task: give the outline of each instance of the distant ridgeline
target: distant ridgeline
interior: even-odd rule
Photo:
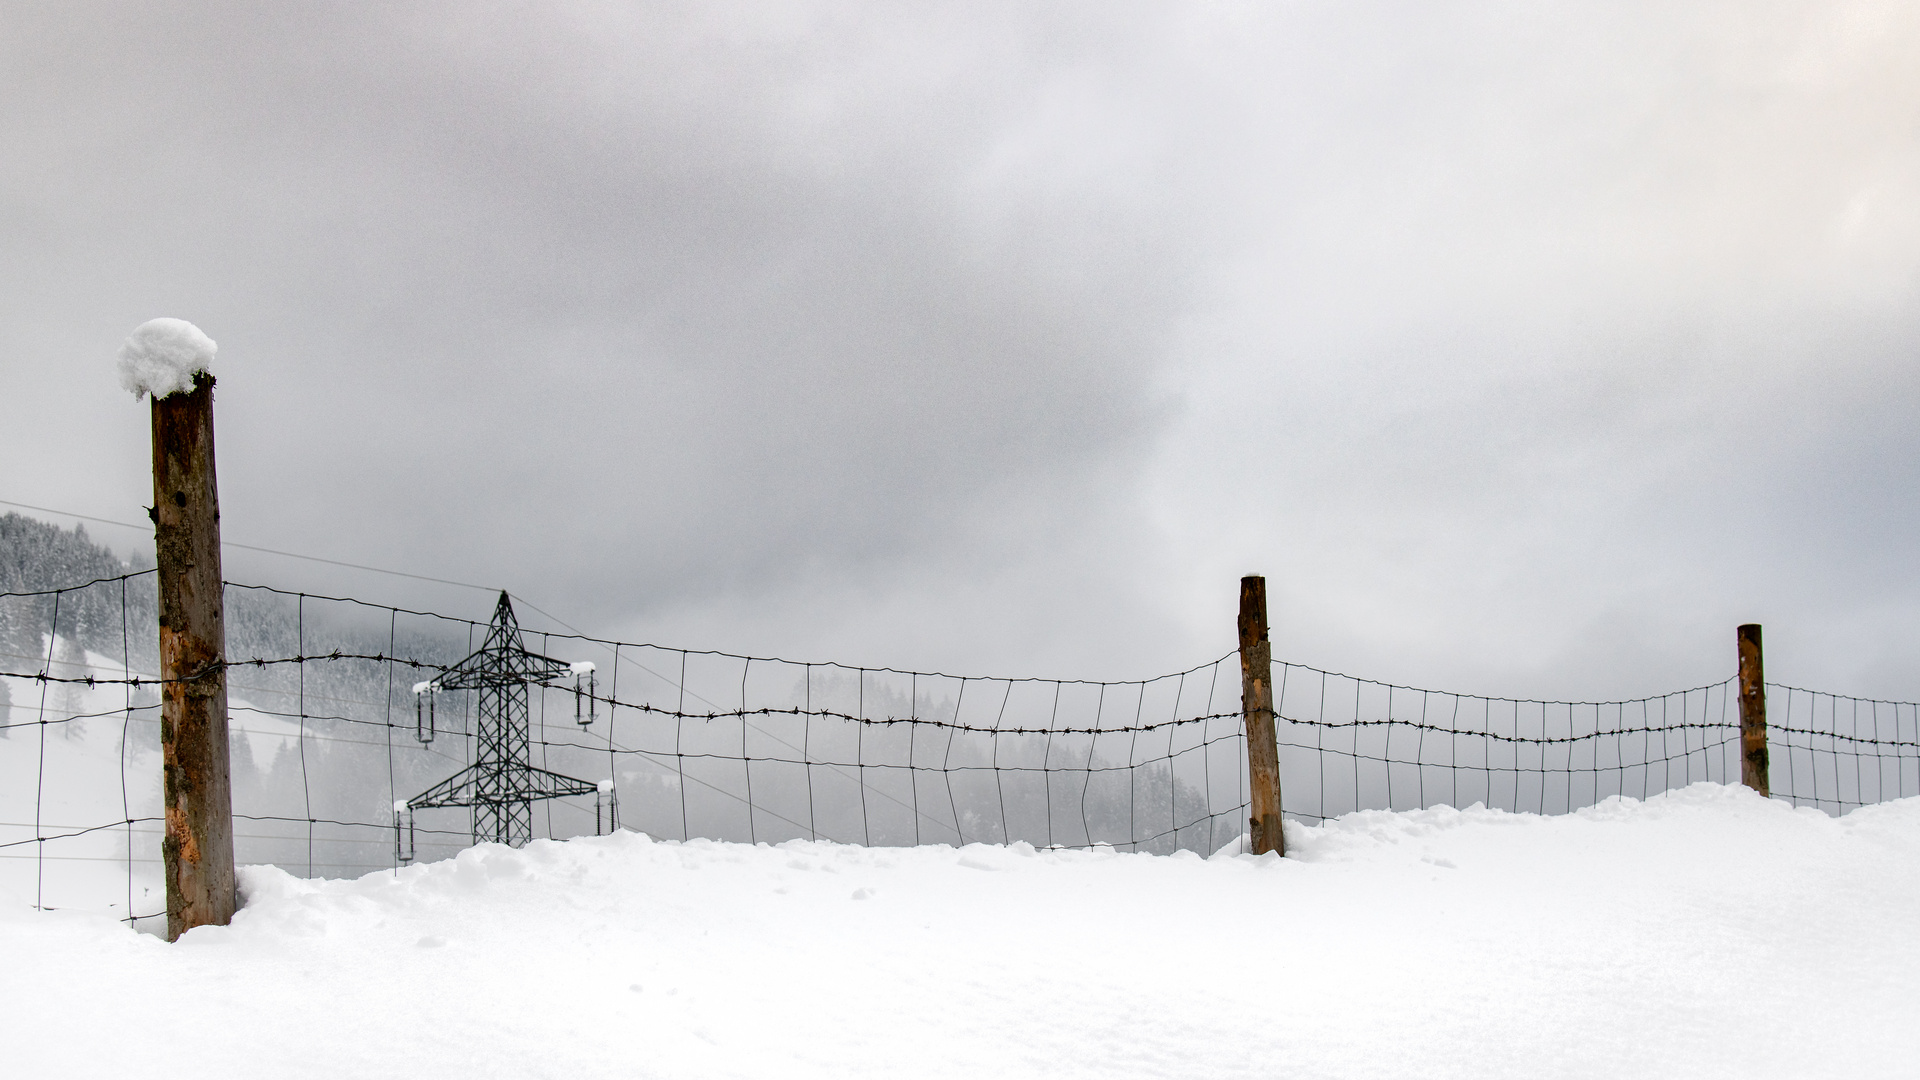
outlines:
[[[14,513],[0,514],[0,595],[0,614],[0,670],[21,675],[45,670],[51,661],[61,675],[85,674],[86,654],[96,654],[95,668],[124,666],[137,676],[157,672],[157,597],[152,555],[139,550],[127,561],[92,540],[81,526],[70,531]],[[227,654],[231,661],[339,651],[389,655],[396,651],[442,664],[458,657],[465,642],[464,627],[423,635],[417,631],[394,641],[385,619],[369,620],[305,604],[298,597],[228,585],[226,600]],[[299,683],[301,665],[254,670],[239,678],[244,685]],[[305,671],[307,690],[377,692],[373,686],[326,686],[347,672],[322,669]],[[0,724],[8,723],[8,705],[6,684],[0,681]],[[384,680],[376,696],[386,698]],[[355,683],[369,681],[363,672]]]
[[[19,673],[41,671],[48,662],[48,630],[58,618],[59,637],[66,648],[119,656],[136,627],[147,631],[131,650],[135,667],[151,666],[156,651],[154,582],[150,576],[126,581],[125,605],[118,581],[55,596],[8,596],[0,599],[0,670]],[[78,586],[94,580],[117,578],[152,566],[151,558],[137,555],[131,565],[90,539],[81,525],[71,531],[14,513],[0,514],[0,593],[27,593]],[[9,722],[9,704],[6,685],[0,682],[0,723]],[[123,633],[123,610],[128,624]]]
[[[0,646],[7,671],[39,670],[48,660],[48,631],[55,626],[62,643],[118,660],[125,651],[135,672],[155,670],[157,654],[157,599],[150,555],[138,549],[128,561],[92,541],[82,525],[70,531],[14,513],[0,514],[0,594],[64,590],[58,595],[0,597]],[[227,652],[230,660],[294,655],[304,646],[298,598],[230,585],[226,597]],[[344,625],[340,619],[322,616],[327,628],[325,650],[390,653],[386,622]],[[449,643],[437,635],[425,652],[438,662]],[[314,634],[315,610],[305,611],[306,635]],[[422,642],[414,634],[407,655],[420,655]]]
[[[252,821],[242,852],[248,860],[306,864],[315,854],[305,839],[305,822],[316,816],[368,818],[367,807],[390,807],[395,798],[430,785],[465,760],[467,716],[443,704],[442,741],[429,749],[413,746],[414,704],[410,687],[437,666],[455,662],[472,648],[472,628],[462,620],[396,617],[391,611],[229,583],[225,591],[226,652],[234,667],[228,677],[235,805],[252,814],[289,816],[302,822],[299,841],[276,842],[274,821]],[[118,776],[122,759],[141,777],[159,751],[158,694],[153,684],[129,687],[111,680],[154,677],[158,670],[157,592],[152,555],[142,551],[125,561],[86,535],[11,513],[0,516],[0,672],[25,678],[0,679],[0,744],[25,735],[54,743],[61,753],[85,755],[91,741],[103,740],[101,776]],[[332,855],[335,864],[384,865],[391,841],[377,831],[371,848]],[[28,680],[41,671],[65,681],[95,676],[110,681],[97,688],[68,681],[36,684]],[[333,653],[405,657],[401,663],[326,659]],[[319,658],[307,663],[283,662],[299,655]],[[403,754],[388,753],[396,734]],[[283,661],[256,667],[253,658]]]
[[[11,512],[0,515],[0,592],[20,592],[64,587],[150,568],[154,560],[138,553],[130,564],[119,559],[111,551],[92,542],[81,525],[71,531]]]

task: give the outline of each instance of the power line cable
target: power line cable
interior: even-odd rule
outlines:
[[[497,587],[479,585],[471,583],[291,552],[231,541],[222,540],[222,546],[283,557],[429,582],[492,592],[499,591]],[[67,511],[0,499],[0,505],[7,506],[141,531],[149,531],[151,527]],[[521,599],[527,607],[534,606]]]

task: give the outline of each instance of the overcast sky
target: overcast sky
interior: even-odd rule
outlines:
[[[1238,575],[1269,575],[1277,655],[1382,679],[1484,693],[1584,697],[1666,691],[1730,675],[1736,623],[1765,623],[1770,677],[1840,691],[1920,699],[1920,7],[1902,3],[1258,4],[181,4],[0,1],[0,498],[136,523],[151,498],[146,409],[116,387],[112,359],[131,328],[157,315],[192,319],[217,341],[219,464],[226,539],[509,589],[583,630],[671,644],[986,674],[1127,678],[1186,666],[1231,650]],[[485,594],[234,551],[228,576],[485,616]],[[94,535],[129,550],[141,534],[92,525]]]

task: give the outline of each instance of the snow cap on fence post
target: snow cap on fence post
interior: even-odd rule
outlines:
[[[118,368],[121,385],[138,399],[148,395],[160,399],[192,389],[197,374],[208,373],[217,351],[217,343],[191,322],[173,318],[157,318],[142,324],[127,338],[120,351]]]

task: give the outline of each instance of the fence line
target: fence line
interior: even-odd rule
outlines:
[[[1644,797],[1700,780],[1727,782],[1737,777],[1738,720],[1732,709],[1733,680],[1642,698],[1601,702],[1550,701],[1462,694],[1381,682],[1277,660],[1276,691],[1284,798],[1288,815],[1318,821],[1361,809],[1406,810],[1441,804],[1463,807],[1478,803],[1515,812],[1565,813],[1617,796]]]
[[[1109,682],[963,676],[749,656],[558,634],[534,634],[539,651],[595,660],[610,682],[580,697],[559,686],[534,689],[530,741],[541,767],[613,781],[625,823],[663,837],[777,841],[808,837],[874,845],[989,842],[1149,851],[1214,850],[1236,835],[1244,815],[1243,738],[1232,700],[1231,657],[1156,678]],[[394,804],[474,760],[471,694],[441,695],[425,744],[417,742],[411,682],[469,653],[481,622],[360,601],[233,584],[228,587],[228,669],[238,857],[307,873],[367,871],[397,864]],[[158,914],[158,707],[150,571],[63,589],[0,596],[0,688],[18,688],[1,728],[0,767],[9,770],[0,805],[0,860],[32,866],[24,889],[43,907],[97,900],[100,875],[54,874],[92,865],[123,870],[122,916],[139,923]],[[409,832],[421,857],[438,857],[468,845],[459,811],[421,811]],[[592,800],[556,800],[537,807],[545,836],[596,831]],[[68,613],[104,607],[134,630],[107,645]],[[599,717],[583,727],[570,714],[582,707]]]
[[[1783,684],[1768,683],[1769,737],[1773,753],[1771,773],[1775,796],[1793,803],[1838,813],[1879,802],[1920,794],[1920,705],[1831,694]]]
[[[612,818],[661,838],[774,842],[806,838],[872,845],[1010,843],[1157,852],[1218,850],[1244,833],[1249,802],[1236,654],[1155,678],[1119,681],[967,676],[764,657],[536,632],[537,652],[595,663],[605,688],[535,687],[528,738],[542,770],[611,783],[605,807],[592,797],[546,800],[537,809],[544,836],[600,832]],[[358,600],[228,583],[228,666],[238,858],[309,874],[366,872],[467,847],[472,831],[456,810],[420,810],[401,841],[394,805],[476,760],[473,694],[443,691],[427,710],[408,687],[471,652],[484,622]],[[1616,702],[1571,702],[1503,698],[1411,688],[1275,660],[1273,684],[1285,814],[1312,823],[1350,812],[1480,804],[1516,812],[1564,813],[1617,796],[1641,798],[1701,780],[1737,783],[1740,745],[1735,680]],[[160,917],[158,711],[152,570],[62,588],[0,594],[0,880],[44,907],[110,905],[138,926]],[[1920,792],[1920,713],[1914,703],[1871,701],[1770,683],[1775,797],[1834,813]]]

